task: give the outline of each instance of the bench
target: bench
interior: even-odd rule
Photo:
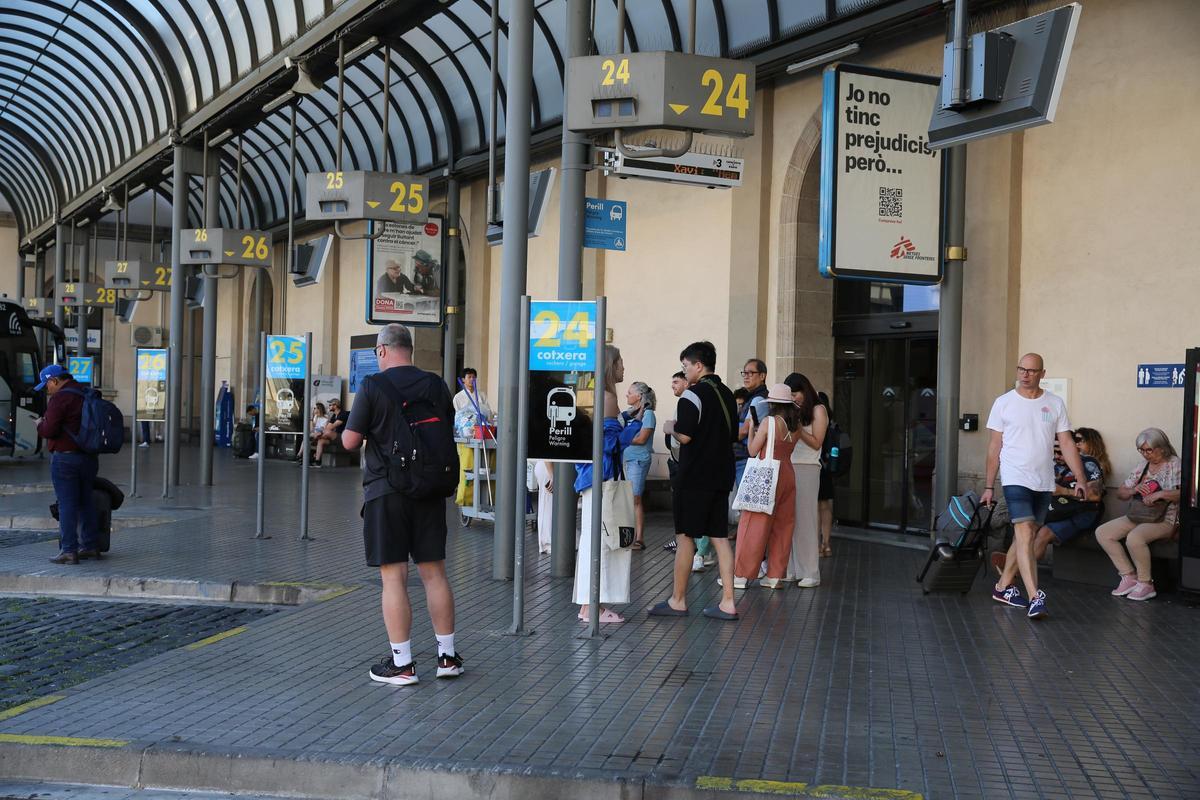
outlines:
[[[1052,545],[1052,574],[1055,579],[1105,586],[1115,586],[1118,579],[1110,559],[1096,540],[1094,529],[1081,534],[1063,545]],[[1165,539],[1151,543],[1152,576],[1159,591],[1172,591],[1177,588],[1180,560],[1178,539]],[[1110,489],[1105,498],[1105,508],[1101,523],[1121,516],[1127,506],[1127,502],[1117,499],[1115,490]]]
[[[326,443],[322,454],[321,467],[359,466],[361,457],[359,451],[347,451],[342,445],[340,437]]]

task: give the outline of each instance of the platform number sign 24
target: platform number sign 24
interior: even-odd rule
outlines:
[[[530,310],[530,369],[536,371],[591,371],[595,369],[595,304],[590,302],[532,302]]]

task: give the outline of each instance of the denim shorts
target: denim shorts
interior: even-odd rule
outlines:
[[[1044,523],[1052,531],[1059,544],[1065,543],[1084,533],[1093,529],[1098,521],[1100,513],[1096,508],[1086,508],[1065,519]]]
[[[626,478],[630,483],[635,497],[642,497],[644,492],[647,477],[651,463],[650,459],[634,461],[625,461],[623,466]]]
[[[1052,491],[1036,491],[1020,485],[1006,485],[1002,487],[1011,522],[1015,523],[1028,522],[1035,522],[1038,528],[1043,525],[1049,509],[1049,505],[1053,496]]]

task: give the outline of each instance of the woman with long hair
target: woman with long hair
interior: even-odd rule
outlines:
[[[615,478],[622,451],[630,438],[640,430],[640,422],[634,421],[622,429],[616,386],[624,380],[624,365],[618,348],[607,344],[605,348],[605,386],[602,397],[597,397],[595,413],[603,413],[603,475],[599,478],[603,492],[603,482]],[[594,475],[591,463],[576,466],[577,475],[574,487],[582,499],[581,530],[578,545],[573,594],[573,601],[580,605],[579,620],[588,620],[591,591],[591,531]],[[625,604],[629,602],[630,588],[631,552],[629,548],[610,549],[601,542],[600,604]],[[602,623],[624,623],[625,618],[602,605],[600,619]]]
[[[787,578],[795,580],[799,588],[814,588],[820,585],[819,554],[819,491],[822,447],[829,422],[828,411],[819,403],[817,392],[810,380],[802,373],[792,373],[783,381],[793,391],[793,399],[799,408],[800,426],[797,431],[798,440],[792,451],[791,458],[796,483],[795,500],[795,523]]]
[[[770,390],[766,399],[768,414],[752,431],[748,445],[750,464],[766,458],[768,443],[774,442],[772,458],[780,463],[772,514],[753,511],[742,511],[739,520],[734,574],[736,589],[757,577],[765,554],[768,574],[759,582],[762,587],[773,589],[786,588],[785,578],[791,553],[796,511],[795,501],[796,479],[791,463],[791,453],[799,440],[797,434],[800,427],[800,410],[793,399],[791,389],[785,384],[776,384]]]

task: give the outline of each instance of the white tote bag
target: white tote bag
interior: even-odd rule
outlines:
[[[634,501],[631,482],[625,480],[622,472],[618,471],[616,479],[605,481],[602,485],[602,540],[605,547],[611,551],[630,547],[634,541],[635,531]]]
[[[768,431],[768,440],[765,458],[750,458],[747,462],[733,505],[734,510],[772,514],[774,509],[780,465],[774,458],[775,420],[774,414],[767,417]]]

